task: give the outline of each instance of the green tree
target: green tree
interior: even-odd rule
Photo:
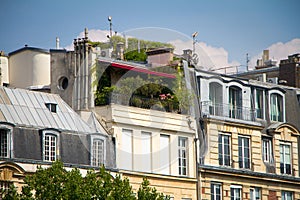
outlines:
[[[134,195],[132,188],[127,178],[122,179],[120,175],[113,176],[102,167],[100,169],[98,173],[93,170],[88,171],[85,177],[83,177],[77,168],[67,171],[64,167],[62,162],[57,161],[52,164],[52,167],[44,168],[39,167],[33,175],[26,176],[24,182],[25,184],[22,188],[22,192],[18,194],[15,187],[12,187],[5,191],[2,191],[2,199],[9,200],[62,200],[66,199],[70,200],[75,199],[89,200],[93,199],[102,200],[135,200],[137,199]],[[157,192],[155,188],[150,188],[148,179],[144,179],[139,191],[138,199],[144,200],[163,200],[163,194]]]
[[[155,187],[150,187],[150,182],[145,178],[143,178],[143,181],[138,191],[138,200],[168,200],[171,198],[168,196],[164,196],[164,194],[162,193],[158,193]]]

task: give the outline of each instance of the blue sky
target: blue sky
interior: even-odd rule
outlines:
[[[84,1],[41,0],[1,0],[0,7],[1,30],[0,35],[0,49],[8,53],[21,48],[24,44],[47,49],[55,47],[55,39],[57,35],[60,39],[60,46],[65,47],[71,44],[73,39],[77,37],[84,28],[106,30],[110,29],[107,16],[111,15],[113,19],[113,29],[119,32],[144,27],[159,27],[176,31],[189,36],[196,31],[200,32],[196,40],[212,47],[224,49],[228,54],[228,62],[236,61],[241,64],[245,63],[246,52],[252,57],[259,55],[265,49],[277,43],[287,43],[296,38],[300,39],[299,12],[300,0],[193,0],[174,0],[170,1],[158,0],[145,1],[139,0],[125,1],[121,0],[109,1],[90,0]]]

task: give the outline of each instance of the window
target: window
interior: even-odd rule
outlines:
[[[133,168],[133,148],[132,143],[133,131],[128,129],[122,129],[121,143],[120,154],[120,164],[119,168],[123,169],[132,170]]]
[[[218,151],[219,151],[218,155],[219,161],[219,165],[226,166],[230,166],[230,138],[232,138],[228,135],[223,134],[219,134],[218,139]]]
[[[13,183],[8,181],[0,181],[0,190],[1,192],[6,191],[10,188]]]
[[[179,175],[187,175],[187,138],[181,137],[179,137],[178,140],[178,154],[179,170]]]
[[[280,94],[274,93],[272,93],[270,97],[270,117],[272,121],[276,121],[283,122],[283,98]]]
[[[293,200],[293,192],[287,191],[282,191],[281,194],[281,200]]]
[[[51,133],[46,133],[44,134],[43,145],[44,149],[43,154],[43,160],[46,161],[52,161],[50,162],[56,161],[57,157],[57,136]]]
[[[268,138],[263,138],[262,143],[262,147],[263,161],[266,162],[273,163],[273,155],[272,140]]]
[[[243,199],[241,198],[242,194],[241,196],[242,192],[242,187],[240,186],[232,186],[230,187],[231,191],[231,200],[239,200]]]
[[[92,150],[92,166],[98,166],[98,167],[102,165],[103,163],[104,165],[104,141],[101,139],[100,139],[96,138],[98,139],[93,139]]]
[[[45,103],[46,106],[50,112],[56,113],[57,111],[57,104],[53,103]]]
[[[222,93],[223,95],[222,87],[219,83],[213,82],[209,84],[209,98],[211,105],[210,103],[209,111],[211,115],[221,116],[223,112],[222,111],[223,106],[222,104],[223,100]]]
[[[282,143],[281,145],[280,143],[280,172],[283,174],[291,174],[291,145],[286,143]]]
[[[250,200],[260,200],[261,198],[261,191],[260,190],[262,189],[255,187],[251,188],[250,189]]]
[[[250,138],[242,136],[238,136],[238,144],[239,162],[239,168],[245,168],[249,169],[250,167]]]
[[[255,105],[256,113],[256,117],[262,119],[264,118],[264,95],[263,90],[259,89],[256,89],[255,92]]]
[[[10,141],[10,132],[8,130],[4,129],[0,129],[0,157],[5,158],[9,158],[10,156],[10,146],[11,148]]]
[[[219,183],[211,183],[211,200],[221,200],[222,198],[221,191],[222,193],[222,185]]]
[[[242,90],[238,87],[234,86],[230,86],[229,89],[229,117],[232,118],[238,119],[242,119]]]
[[[139,158],[141,165],[141,169],[139,170],[147,172],[151,172],[152,168],[151,155],[151,133],[147,132],[141,132],[141,153]]]
[[[165,174],[170,174],[170,166],[169,168],[170,162],[170,148],[169,139],[169,135],[160,135],[160,173]]]

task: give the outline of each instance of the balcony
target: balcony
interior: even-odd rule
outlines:
[[[203,114],[203,115],[207,115],[208,117],[215,116],[232,119],[255,122],[256,121],[256,117],[255,110],[247,107],[241,107],[228,104],[214,104],[210,101],[203,101],[205,102],[201,102],[201,110]]]

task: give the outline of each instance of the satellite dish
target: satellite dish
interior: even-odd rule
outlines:
[[[104,51],[101,52],[101,57],[106,57],[106,52]]]

